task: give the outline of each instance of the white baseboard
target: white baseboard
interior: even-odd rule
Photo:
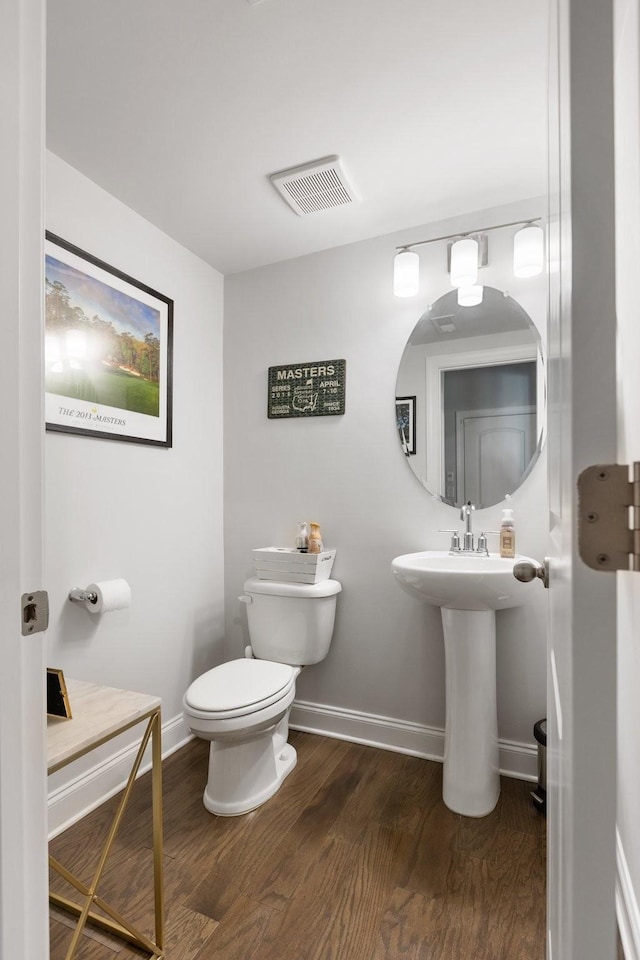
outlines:
[[[127,782],[139,745],[138,741],[101,761],[91,768],[50,793],[48,799],[49,840],[51,839],[121,790]],[[162,757],[168,757],[192,738],[181,714],[162,724]],[[150,745],[143,759],[138,776],[151,769]]]
[[[431,726],[296,700],[293,704],[290,719],[290,728],[360,743],[441,762],[444,755],[444,730]],[[506,776],[531,781],[537,780],[537,748],[533,745],[511,741],[500,740],[500,772]]]
[[[442,762],[444,749],[444,730],[416,723],[299,701],[294,701],[289,725],[294,729],[364,744]],[[113,754],[50,793],[48,798],[49,836],[50,840],[121,790],[126,783],[137,749],[136,743]],[[537,775],[537,751],[533,745],[500,740],[500,766],[502,775],[534,781]],[[162,757],[166,757],[192,739],[181,714],[162,724]],[[139,776],[148,771],[151,765],[149,749],[141,765]]]
[[[620,936],[626,960],[640,960],[640,909],[629,871],[620,835],[616,830],[616,911]]]

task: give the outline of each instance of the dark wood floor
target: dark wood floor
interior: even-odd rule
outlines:
[[[441,801],[441,765],[423,760],[333,739],[293,732],[290,739],[298,751],[298,764],[277,795],[255,812],[239,818],[217,818],[206,812],[200,801],[206,778],[207,744],[196,739],[164,762],[165,886],[167,926],[167,960],[513,960],[543,960],[545,932],[545,822],[529,801],[530,784],[504,778],[497,810],[484,819],[467,819],[451,813]],[[137,783],[100,890],[102,896],[152,933],[150,785],[148,775]],[[87,882],[115,804],[114,798],[53,841],[50,851]],[[96,931],[83,938],[77,956],[82,960],[127,960],[142,954]],[[71,920],[52,907],[51,959],[62,960],[71,935]],[[52,887],[68,894],[63,881],[52,876]]]

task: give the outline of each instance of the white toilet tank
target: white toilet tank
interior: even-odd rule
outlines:
[[[247,612],[250,641],[254,656],[259,659],[275,661],[292,665],[308,665],[317,663],[325,658],[329,649],[333,633],[337,595],[343,589],[338,581],[329,579],[315,584],[291,583],[250,578],[243,586],[248,599]]]

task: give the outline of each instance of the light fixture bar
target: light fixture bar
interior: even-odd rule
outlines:
[[[536,218],[529,218],[507,223],[491,226],[478,228],[465,232],[460,232],[444,236],[433,238],[427,240],[417,241],[399,245],[394,249],[398,250],[409,250],[415,246],[438,242],[446,240],[452,240],[465,238],[477,234],[486,233],[490,231],[514,226],[529,225],[539,222],[542,218],[537,216]]]

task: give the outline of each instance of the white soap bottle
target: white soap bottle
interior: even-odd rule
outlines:
[[[507,508],[502,511],[502,520],[500,530],[500,556],[504,558],[515,558],[515,528],[512,509]]]
[[[302,521],[298,523],[297,535],[295,543],[297,552],[306,553],[308,552],[308,544],[309,536],[308,525],[306,521]]]

